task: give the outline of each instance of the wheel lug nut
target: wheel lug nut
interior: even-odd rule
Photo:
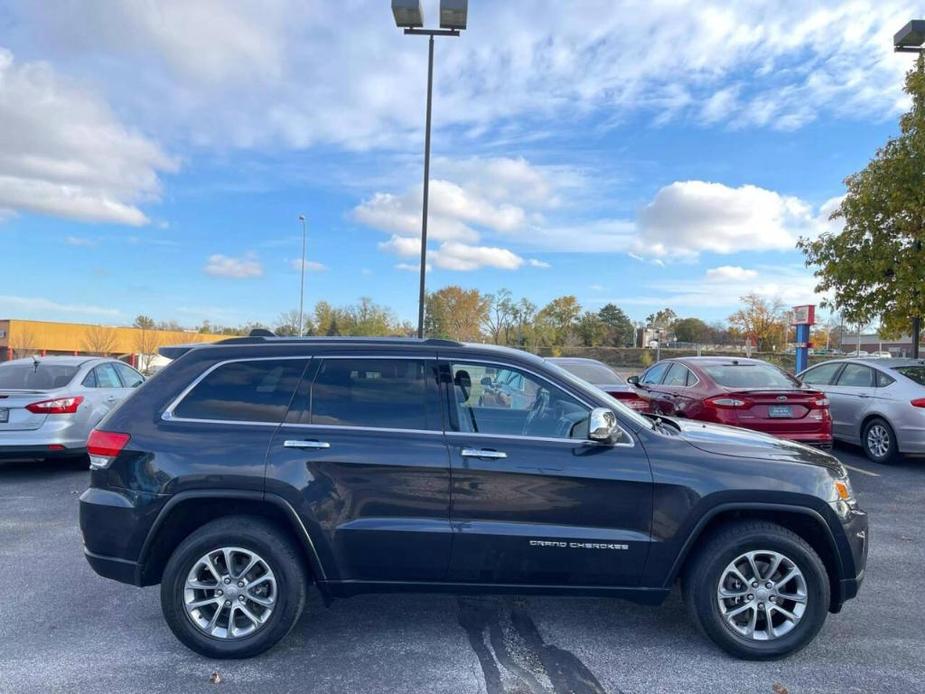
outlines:
[[[769,598],[769,602],[774,603],[776,602],[776,600],[775,596],[770,596]]]
[[[226,600],[224,604],[227,607],[231,605],[231,601],[230,600]]]
[[[769,582],[766,583],[766,588],[770,589],[773,587],[773,583],[769,581]]]
[[[754,595],[752,594],[748,594],[747,597],[747,601],[751,601],[754,599]]]
[[[216,592],[217,596],[221,596],[223,595],[223,591],[220,589],[219,588]]]
[[[758,583],[759,582],[755,581],[753,582],[752,583],[752,587],[756,588],[758,587]]]
[[[242,596],[239,596],[239,600],[242,602],[246,601],[245,600],[245,596],[244,595],[240,595]]]
[[[764,603],[758,603],[758,607],[759,609],[763,609],[764,607]]]
[[[238,587],[244,587],[244,583],[243,581],[239,581],[238,583]]]
[[[225,585],[226,584],[230,584],[231,580],[231,579],[226,577],[224,580]]]

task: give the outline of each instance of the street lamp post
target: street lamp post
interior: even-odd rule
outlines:
[[[300,290],[299,313],[299,335],[301,338],[304,334],[304,321],[303,317],[304,295],[305,260],[306,248],[306,220],[304,215],[299,215],[299,219],[301,223],[302,233],[302,250],[300,260]]]
[[[419,303],[417,336],[423,339],[426,275],[426,262],[431,134],[432,91],[433,85],[434,36],[457,36],[467,27],[467,10],[468,0],[440,0],[440,29],[423,29],[423,12],[420,0],[392,0],[393,15],[397,26],[407,35],[429,36],[428,59],[428,69],[425,126],[424,176],[423,185],[422,222],[420,264]]]
[[[893,36],[894,52],[921,53],[925,52],[925,20],[912,20]],[[921,316],[917,315],[912,318],[912,358],[919,359],[920,350]],[[917,252],[921,250],[921,242],[917,242],[916,247]],[[914,296],[918,297],[918,291]]]

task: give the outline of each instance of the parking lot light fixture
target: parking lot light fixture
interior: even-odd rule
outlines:
[[[392,10],[396,25],[400,28],[419,28],[423,27],[423,12],[420,0],[392,0]]]
[[[922,44],[925,44],[925,20],[912,20],[905,25],[900,31],[895,34],[893,40],[894,50],[897,52],[905,52],[922,53],[925,49]]]
[[[429,37],[428,67],[425,127],[424,177],[423,186],[419,297],[417,337],[423,338],[424,330],[424,314],[426,275],[426,259],[429,189],[429,179],[434,52],[434,36],[457,36],[467,27],[467,14],[468,0],[440,0],[440,29],[423,29],[423,14],[419,0],[392,0],[392,7],[396,25],[403,30],[406,35],[421,35]]]

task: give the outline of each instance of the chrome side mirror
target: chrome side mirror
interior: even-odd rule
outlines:
[[[617,428],[617,422],[615,414],[609,409],[599,407],[592,410],[590,414],[589,425],[589,439],[596,441],[606,442],[611,440]]]

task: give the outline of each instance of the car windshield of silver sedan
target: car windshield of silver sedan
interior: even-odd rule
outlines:
[[[28,362],[9,363],[0,365],[0,389],[45,390],[51,390],[66,386],[74,377],[80,367],[73,365],[51,364],[40,361]]]
[[[781,388],[792,389],[800,386],[799,382],[783,372],[768,364],[739,364],[710,365],[701,367],[720,386],[735,388]]]

